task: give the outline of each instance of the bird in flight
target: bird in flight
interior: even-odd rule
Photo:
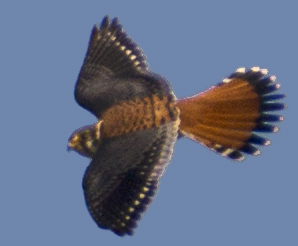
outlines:
[[[223,156],[238,161],[244,160],[245,155],[259,155],[259,146],[269,145],[269,140],[257,134],[275,132],[279,129],[273,123],[283,120],[282,116],[272,113],[285,108],[285,104],[279,101],[286,95],[274,93],[281,86],[275,82],[276,76],[267,76],[267,70],[256,67],[250,69],[240,68],[216,85],[201,93],[187,98],[177,100],[169,83],[165,78],[151,71],[148,66],[145,56],[142,51],[123,29],[116,17],[111,22],[107,15],[99,28],[96,24],[92,31],[88,48],[75,88],[75,98],[78,104],[96,116],[98,120],[95,124],[78,129],[69,138],[68,147],[82,155],[92,159],[86,170],[83,180],[83,189],[87,207],[93,219],[100,228],[110,230],[120,236],[133,235],[138,223],[157,191],[160,179],[171,158],[175,141],[181,137],[187,137],[201,144]]]

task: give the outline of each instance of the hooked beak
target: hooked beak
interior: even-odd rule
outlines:
[[[73,150],[73,147],[71,143],[69,142],[68,141],[67,148],[67,152],[69,152]]]

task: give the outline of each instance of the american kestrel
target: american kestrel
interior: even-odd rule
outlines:
[[[286,95],[273,93],[281,86],[275,83],[276,76],[267,76],[267,70],[254,67],[248,70],[241,68],[206,91],[188,98],[177,100],[168,81],[163,77],[149,70],[146,58],[136,43],[130,39],[115,17],[111,22],[106,15],[100,27],[95,25],[92,31],[87,53],[75,87],[75,98],[79,105],[91,112],[98,118],[98,122],[75,131],[69,139],[68,147],[87,157],[93,158],[83,177],[83,188],[87,206],[92,217],[100,228],[109,229],[121,236],[133,234],[138,222],[152,200],[158,188],[160,179],[170,160],[177,137],[187,137],[228,158],[239,161],[244,159],[244,154],[256,155],[260,153],[258,146],[269,145],[270,141],[254,132],[268,133],[278,131],[277,127],[268,123],[281,121],[283,117],[270,112],[285,109],[285,104],[276,101],[282,99]]]

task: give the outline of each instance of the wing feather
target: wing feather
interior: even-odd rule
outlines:
[[[177,135],[179,120],[167,123],[159,127],[135,132],[121,137],[105,141],[99,148],[94,158],[86,171],[83,182],[83,187],[87,206],[91,215],[99,227],[105,229],[109,229],[121,236],[133,234],[138,222],[152,200],[158,188],[159,180],[170,160]]]
[[[141,98],[150,96],[154,94],[161,96],[165,96],[172,92],[168,81],[164,78],[148,70],[148,65],[145,56],[142,51],[134,41],[132,41],[119,23],[117,17],[110,22],[109,18],[105,16],[100,28],[94,26],[91,35],[88,50],[75,87],[75,97],[77,102],[83,107],[100,118],[102,112],[111,106],[125,100],[132,100],[136,98]]]

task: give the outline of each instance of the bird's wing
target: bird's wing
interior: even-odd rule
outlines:
[[[119,137],[103,141],[91,163],[87,169],[83,181],[83,187],[87,206],[91,215],[99,227],[105,229],[109,229],[121,236],[127,235],[132,235],[142,214],[146,209],[155,194],[158,187],[159,180],[163,172],[170,160],[178,130],[179,120],[169,122],[161,126],[154,128],[138,131]]]
[[[110,22],[109,17],[105,17],[102,22],[100,28],[95,25],[91,34],[88,50],[75,87],[75,98],[80,105],[94,114],[99,118],[102,112],[110,106],[122,101],[145,97],[155,94],[162,96],[171,93],[171,89],[166,79],[149,71],[145,56],[136,43],[132,41],[119,23],[117,17]]]

